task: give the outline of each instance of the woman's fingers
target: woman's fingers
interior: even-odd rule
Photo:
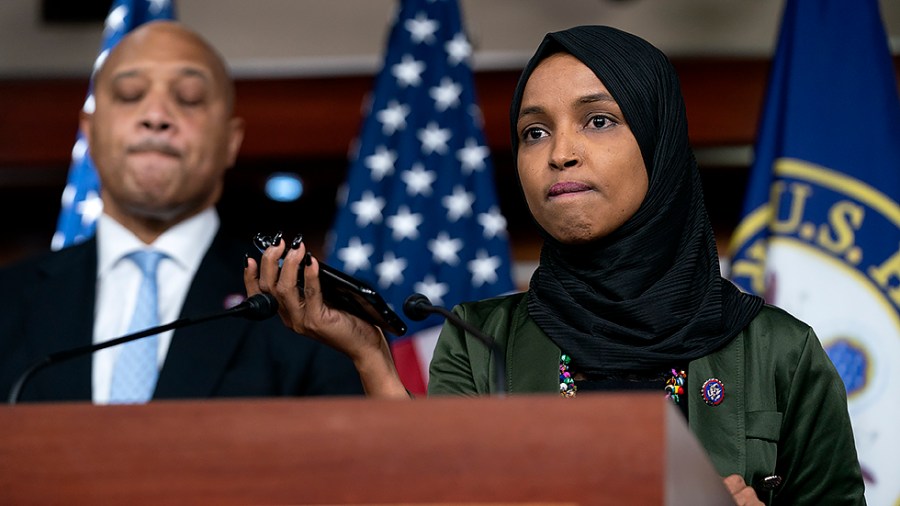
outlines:
[[[735,504],[742,506],[762,506],[763,503],[758,499],[754,489],[746,484],[742,476],[737,474],[733,474],[723,479],[725,486],[732,495]]]
[[[304,271],[304,286],[303,295],[307,302],[310,306],[321,310],[321,306],[324,305],[321,289],[321,285],[319,277],[319,263],[311,254],[304,258],[308,263]]]
[[[303,268],[302,264],[305,251],[305,245],[300,243],[298,247],[289,249],[285,256],[281,268],[276,291],[278,295],[282,297],[287,301],[294,303],[302,302],[302,298],[303,294],[298,292],[298,276],[304,275],[300,272]]]
[[[260,260],[258,281],[260,290],[269,293],[274,293],[274,291],[279,279],[279,262],[282,252],[285,247],[284,241],[280,241],[278,245],[271,246],[265,249]]]
[[[254,259],[245,256],[245,262],[243,274],[243,280],[245,285],[245,289],[248,297],[252,297],[252,296],[260,293],[258,278],[258,265]]]

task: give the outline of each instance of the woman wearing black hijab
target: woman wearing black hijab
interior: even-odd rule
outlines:
[[[756,498],[749,483],[779,504],[864,504],[863,487],[842,382],[810,327],[756,297],[741,292],[721,276],[713,233],[706,213],[698,171],[688,139],[684,105],[676,75],[666,56],[643,39],[609,27],[583,26],[547,35],[521,76],[511,107],[512,140],[522,192],[544,239],[539,265],[526,292],[461,305],[453,309],[461,318],[494,337],[508,367],[503,390],[509,393],[555,392],[573,398],[580,389],[657,388],[675,400],[736,498]],[[286,283],[278,284],[277,259],[283,249],[271,248],[263,256],[258,286],[254,262],[245,273],[248,292],[271,291],[278,296],[284,320],[299,333],[317,336],[353,357],[370,395],[405,397],[381,332],[365,323],[324,306],[317,291],[316,262],[305,272],[306,298],[298,298],[294,282],[303,246],[285,258]],[[445,324],[429,372],[429,394],[478,395],[496,393],[495,364],[483,344]]]

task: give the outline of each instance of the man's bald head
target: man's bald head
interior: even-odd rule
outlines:
[[[171,59],[184,58],[188,61],[193,60],[205,65],[209,70],[214,84],[221,87],[230,111],[233,109],[235,92],[232,78],[224,59],[214,47],[200,35],[183,24],[176,21],[158,20],[143,24],[129,32],[113,47],[107,57],[96,70],[94,76],[95,84],[109,77],[110,69],[118,67],[124,62],[137,61],[141,55],[153,50],[168,52]]]

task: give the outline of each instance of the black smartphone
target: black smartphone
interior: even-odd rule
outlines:
[[[397,336],[401,336],[406,333],[407,327],[405,323],[388,305],[375,289],[363,281],[326,264],[319,261],[319,278],[323,299],[329,306],[349,313],[377,326]],[[253,241],[255,247],[262,253],[271,243],[271,239],[264,236],[257,235]],[[298,289],[303,291],[304,283],[303,272],[298,273]]]

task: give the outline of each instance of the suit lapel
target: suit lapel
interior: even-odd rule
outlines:
[[[176,330],[160,374],[154,398],[211,397],[221,380],[250,323],[246,320],[229,317]],[[192,282],[181,312],[181,317],[199,317],[219,312],[225,309],[226,299],[232,296],[245,294],[240,266],[243,254],[240,250],[229,248],[220,231],[203,260]]]
[[[30,348],[29,356],[36,360],[51,353],[92,344],[93,337],[93,321],[96,285],[96,242],[92,239],[82,244],[70,247],[48,257],[39,266],[39,283],[27,317],[27,343]],[[83,356],[55,364],[37,373],[23,393],[23,398],[28,399],[27,390],[41,392],[41,398],[60,400],[92,400],[92,356],[88,354]]]

